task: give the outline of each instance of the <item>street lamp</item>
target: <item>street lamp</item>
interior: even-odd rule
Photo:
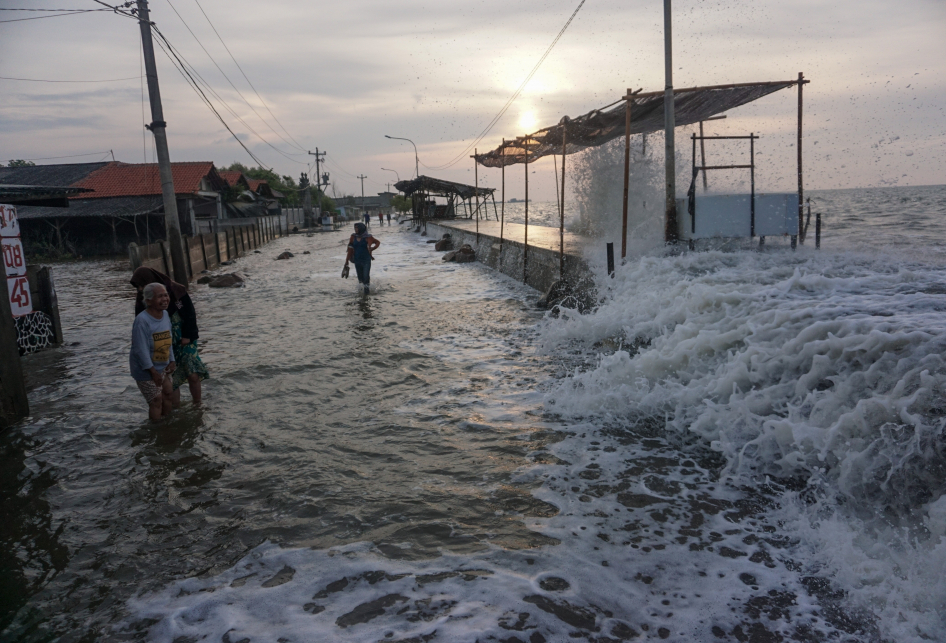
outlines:
[[[395,170],[390,169],[386,168],[379,168],[385,171],[391,171],[395,173],[397,177],[398,182],[400,182],[400,180],[398,172]]]
[[[415,152],[415,175],[419,178],[419,161],[417,149],[416,144],[411,140],[406,138],[396,137],[385,135],[385,138],[396,140],[402,140],[410,142],[414,146]]]

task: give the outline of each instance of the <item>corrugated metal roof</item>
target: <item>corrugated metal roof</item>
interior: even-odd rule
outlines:
[[[479,187],[438,179],[421,175],[415,179],[399,181],[395,184],[396,188],[407,196],[419,191],[423,191],[445,196],[450,195],[456,195],[464,199],[473,198],[477,193],[481,196],[491,195],[496,189]]]
[[[0,184],[15,185],[46,186],[54,187],[59,186],[70,186],[86,177],[94,171],[100,169],[108,164],[107,162],[91,163],[56,164],[14,167],[0,167]]]
[[[622,100],[573,119],[565,116],[556,125],[542,129],[528,136],[509,141],[494,150],[477,156],[476,160],[486,167],[501,167],[525,162],[527,149],[529,163],[549,155],[566,153],[572,154],[594,146],[598,146],[625,134],[626,126],[626,101]],[[694,124],[728,110],[751,102],[779,90],[799,84],[797,80],[791,80],[689,88],[674,90],[675,126]],[[630,134],[662,131],[664,127],[664,92],[650,92],[635,95],[631,102],[631,117]]]
[[[68,208],[23,205],[17,207],[17,217],[22,220],[52,218],[120,217],[131,217],[144,214],[154,214],[163,212],[163,200],[160,195],[145,196],[117,197],[101,199],[71,199]]]

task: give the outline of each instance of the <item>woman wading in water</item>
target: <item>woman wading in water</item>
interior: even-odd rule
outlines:
[[[199,356],[197,343],[198,333],[196,314],[193,304],[184,286],[173,281],[165,274],[149,268],[141,267],[136,269],[130,281],[137,291],[135,312],[137,316],[146,307],[141,294],[145,286],[151,283],[160,283],[166,288],[171,300],[167,310],[170,316],[172,331],[172,347],[176,362],[176,369],[173,374],[172,384],[173,388],[172,400],[175,407],[180,405],[180,387],[186,381],[189,387],[193,403],[199,406],[202,393],[201,380],[209,378],[209,372]]]

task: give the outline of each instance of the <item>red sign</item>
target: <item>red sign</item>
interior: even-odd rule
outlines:
[[[3,263],[5,268],[5,275],[8,277],[26,275],[26,263],[24,251],[21,241],[17,238],[0,238],[0,250],[2,250]]]
[[[0,237],[20,237],[20,230],[16,214],[15,206],[0,204]]]
[[[7,277],[7,285],[13,316],[21,316],[32,312],[32,305],[28,280],[26,276]]]

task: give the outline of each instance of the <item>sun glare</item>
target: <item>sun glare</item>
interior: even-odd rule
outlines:
[[[523,134],[529,134],[536,130],[538,126],[537,123],[537,117],[533,111],[524,111],[519,118],[518,127],[521,129]]]

